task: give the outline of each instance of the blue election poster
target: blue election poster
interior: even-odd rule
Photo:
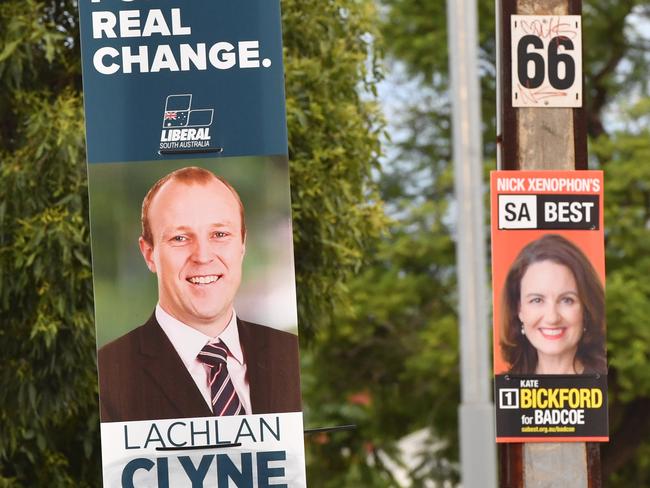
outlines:
[[[279,0],[185,0],[81,0],[80,9],[98,363],[104,487],[208,487],[219,488],[306,487],[296,304]]]

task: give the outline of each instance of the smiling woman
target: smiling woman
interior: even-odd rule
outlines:
[[[500,342],[504,358],[510,365],[510,372],[522,374],[575,374],[606,373],[604,298],[604,288],[588,258],[573,243],[558,235],[547,235],[528,244],[517,257],[508,273],[502,295],[503,319]]]

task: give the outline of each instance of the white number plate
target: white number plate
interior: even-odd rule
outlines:
[[[557,16],[537,16],[511,15],[512,103],[513,107],[582,107],[582,50],[581,17],[577,15]]]

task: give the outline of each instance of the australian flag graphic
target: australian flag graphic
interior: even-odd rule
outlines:
[[[179,95],[171,95],[167,97],[163,119],[163,128],[198,127],[206,127],[211,125],[213,116],[213,109],[203,109],[191,110],[192,94],[181,94]]]

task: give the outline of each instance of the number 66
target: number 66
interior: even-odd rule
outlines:
[[[527,88],[532,89],[540,87],[545,80],[545,60],[541,53],[533,51],[529,53],[529,46],[536,50],[541,50],[545,47],[542,39],[534,35],[525,35],[520,40],[517,47],[518,67],[518,78],[520,83]],[[557,49],[561,46],[568,51],[574,50],[574,44],[569,38],[562,36],[556,36],[550,40],[548,48],[548,79],[551,86],[558,90],[564,90],[570,88],[575,82],[575,61],[569,53],[559,53]],[[534,67],[532,76],[528,76],[528,65],[532,62]],[[562,63],[564,67],[564,78],[559,77],[559,67]]]

